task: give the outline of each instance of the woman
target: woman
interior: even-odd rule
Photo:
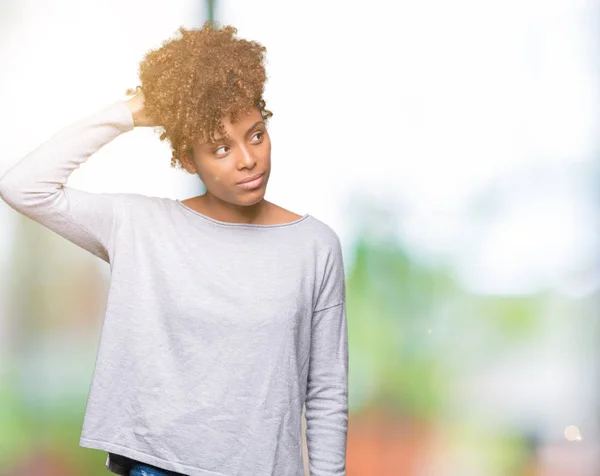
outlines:
[[[181,474],[192,476],[258,475],[302,476],[301,409],[306,405],[306,435],[311,476],[345,476],[348,405],[348,354],[344,270],[340,240],[330,227],[309,214],[297,215],[264,199],[271,166],[271,144],[266,124],[271,114],[262,98],[266,78],[262,45],[234,37],[236,28],[213,29],[208,21],[201,30],[186,30],[147,55],[140,67],[141,84],[133,97],[115,103],[64,128],[22,159],[0,179],[0,195],[11,207],[109,263],[111,276],[104,323],[79,446],[107,451],[106,467],[115,474],[140,476]],[[104,145],[135,127],[161,127],[172,149],[171,165],[198,175],[207,188],[205,194],[182,201],[130,193],[89,193],[66,186],[69,175]]]

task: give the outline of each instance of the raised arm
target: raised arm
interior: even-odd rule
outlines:
[[[116,202],[123,194],[86,192],[66,186],[67,181],[72,172],[97,151],[119,135],[134,128],[132,111],[125,101],[119,100],[91,115],[81,119],[63,128],[20,160],[0,178],[0,197],[15,210],[48,228],[109,263],[112,252],[112,235],[117,209]]]
[[[341,246],[337,235],[334,246],[329,255],[318,301],[312,316],[311,339],[306,402],[306,434],[310,472],[310,476],[346,476],[346,452],[348,417],[348,342],[346,313],[344,269]]]

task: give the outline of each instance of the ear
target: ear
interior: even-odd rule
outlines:
[[[180,155],[180,160],[183,166],[188,173],[193,174],[197,174],[197,170],[195,165],[193,161],[193,150],[189,149],[185,151]]]

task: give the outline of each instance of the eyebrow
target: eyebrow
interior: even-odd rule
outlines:
[[[264,120],[259,120],[250,127],[245,134],[245,136],[249,135],[258,125],[262,123],[263,125],[265,124]],[[215,138],[215,140],[209,143],[214,144],[220,142],[225,142],[231,140],[227,137],[224,137],[220,138]]]

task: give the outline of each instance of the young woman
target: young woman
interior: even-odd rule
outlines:
[[[264,199],[271,168],[271,143],[266,123],[271,115],[262,98],[266,78],[262,45],[234,37],[235,27],[214,28],[207,22],[201,30],[177,30],[182,34],[149,53],[139,67],[141,84],[132,95],[64,128],[17,163],[0,180],[0,195],[11,207],[109,263],[111,277],[104,323],[79,446],[107,451],[106,468],[119,475],[259,476],[303,476],[301,414],[306,407],[306,436],[311,476],[345,476],[348,405],[348,353],[344,270],[340,240],[329,226],[309,214],[298,215]],[[90,193],[66,186],[69,175],[104,145],[136,127],[162,127],[161,140],[168,140],[172,149],[171,165],[198,175],[206,187],[206,193],[183,201],[129,193]]]

